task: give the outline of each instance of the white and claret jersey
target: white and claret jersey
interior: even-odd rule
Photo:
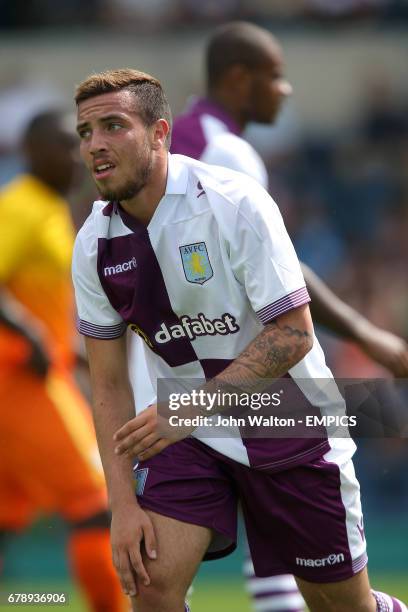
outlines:
[[[242,174],[223,168],[208,165],[180,155],[170,155],[166,191],[147,227],[128,214],[116,203],[96,202],[90,216],[78,234],[74,250],[73,273],[79,317],[79,331],[85,335],[103,339],[118,338],[129,326],[143,338],[149,374],[154,388],[158,378],[186,378],[209,379],[225,369],[263,329],[263,325],[290,310],[308,302],[309,298],[297,258],[276,204],[258,183]],[[224,439],[202,438],[203,442],[235,460],[257,468],[275,470],[303,463],[330,450],[331,444],[327,438],[267,439],[244,439],[240,436]],[[332,377],[316,338],[312,351],[288,373],[298,382],[299,394],[295,400],[327,410],[328,398],[310,387],[305,391],[304,380]]]
[[[175,118],[172,131],[171,152],[189,156],[207,163],[226,167],[241,172],[253,178],[264,187],[268,188],[268,176],[266,167],[260,156],[251,145],[240,136],[241,129],[230,115],[214,101],[207,98],[195,98],[183,114]]]

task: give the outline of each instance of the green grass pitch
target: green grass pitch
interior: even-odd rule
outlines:
[[[191,603],[192,612],[207,612],[211,610],[215,612],[250,612],[251,608],[248,597],[244,590],[243,582],[238,578],[234,580],[229,578],[222,581],[220,580],[197,579],[194,584],[194,591]],[[1,588],[2,594],[6,591],[20,592],[37,590],[38,591],[50,591],[51,587],[54,591],[69,591],[69,603],[65,605],[53,606],[49,605],[45,606],[29,605],[31,606],[0,605],[0,610],[11,612],[15,611],[26,612],[45,612],[49,610],[55,610],[74,612],[88,612],[86,605],[80,595],[75,591],[70,583],[58,583],[35,585],[17,583],[2,583]],[[389,576],[384,574],[372,577],[372,584],[378,589],[392,594],[407,602],[408,598],[408,581],[406,576]]]

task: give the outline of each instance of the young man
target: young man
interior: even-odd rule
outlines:
[[[404,604],[388,596],[371,592],[365,566],[367,561],[358,486],[351,461],[354,445],[350,438],[244,439],[194,439],[191,427],[161,434],[162,421],[154,404],[134,418],[134,401],[128,377],[125,332],[127,324],[143,337],[151,378],[197,378],[209,380],[213,388],[252,384],[288,374],[295,383],[299,402],[322,410],[329,397],[315,388],[314,377],[332,378],[313,332],[303,275],[275,203],[256,182],[226,168],[215,168],[182,156],[169,156],[170,111],[159,81],[150,76],[133,70],[115,70],[91,76],[78,87],[76,95],[81,152],[104,201],[98,203],[78,235],[74,252],[73,273],[80,321],[78,327],[85,336],[91,371],[95,425],[112,509],[112,544],[114,561],[124,588],[137,612],[182,612],[186,593],[202,558],[224,555],[234,547],[238,498],[243,506],[249,542],[256,571],[263,576],[292,572],[312,612],[342,611],[373,612],[377,609],[405,610]],[[139,458],[136,500],[132,476],[132,455]]]
[[[38,512],[58,512],[69,525],[68,554],[72,571],[88,602],[90,611],[122,612],[126,603],[111,561],[109,535],[110,517],[107,506],[106,490],[89,408],[74,382],[73,371],[75,360],[75,325],[73,293],[70,278],[70,264],[74,239],[74,233],[68,205],[64,197],[71,185],[77,162],[77,139],[65,113],[57,111],[47,111],[33,118],[26,130],[24,143],[28,172],[16,178],[0,192],[0,283],[0,427],[2,434],[0,449],[0,533],[9,534],[27,527]]]

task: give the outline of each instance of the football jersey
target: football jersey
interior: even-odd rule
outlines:
[[[180,155],[170,155],[166,190],[147,228],[126,212],[118,203],[96,202],[90,216],[78,234],[74,250],[73,274],[79,317],[79,331],[86,336],[104,339],[116,338],[123,334],[128,326],[142,337],[148,370],[153,387],[160,378],[210,379],[225,369],[262,330],[264,325],[280,315],[310,301],[299,264],[276,204],[258,183],[242,174],[223,168],[208,165]],[[283,469],[307,461],[328,451],[331,443],[327,438],[267,439],[244,439],[238,431],[225,433],[225,439],[201,437],[199,429],[195,434],[205,443],[241,463],[262,469]],[[288,373],[297,381],[300,395],[306,404],[319,405],[324,411],[329,403],[328,396],[313,387],[313,379],[332,377],[316,338],[313,349]],[[312,387],[304,389],[304,379],[312,383]]]
[[[247,141],[240,137],[240,128],[232,118],[215,102],[207,98],[199,98],[194,100],[187,110],[175,119],[172,131],[172,137],[171,152],[190,156],[206,163],[223,166],[235,170],[240,171],[252,177],[266,189],[268,185],[268,177],[265,165],[259,154],[255,150]]]
[[[74,358],[75,328],[74,299],[70,274],[70,268],[74,238],[74,231],[67,203],[53,190],[32,175],[23,175],[15,179],[0,192],[0,283],[43,325],[53,363],[64,367],[71,366]],[[10,368],[19,364],[26,358],[28,348],[22,338],[1,326],[0,331],[0,368],[3,374]]]
[[[175,118],[172,130],[171,152],[189,156],[211,164],[223,166],[245,173],[259,182],[263,187],[267,188],[268,181],[267,170],[260,156],[250,144],[239,136],[240,128],[232,118],[215,102],[206,98],[194,98],[192,103],[184,113]],[[135,396],[136,408],[141,409],[152,403],[154,392],[149,384],[143,353],[143,347],[137,337],[133,337],[130,347],[129,372]]]

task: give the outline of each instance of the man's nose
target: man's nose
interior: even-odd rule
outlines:
[[[101,151],[106,150],[106,142],[102,133],[98,130],[94,130],[89,140],[89,152],[93,155]]]

